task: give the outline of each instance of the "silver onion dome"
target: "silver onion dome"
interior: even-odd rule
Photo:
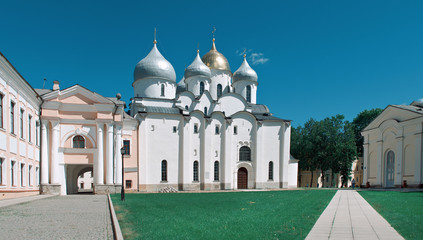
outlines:
[[[258,77],[256,72],[250,67],[247,61],[245,56],[244,55],[244,60],[240,67],[238,69],[233,75],[233,82],[244,80],[250,81],[257,82]]]
[[[134,81],[150,78],[154,78],[166,80],[176,82],[176,76],[175,71],[173,67],[161,54],[158,50],[155,42],[153,47],[149,54],[136,65],[134,72]]]
[[[195,76],[203,76],[209,78],[211,77],[211,72],[209,68],[204,64],[199,55],[199,51],[197,49],[197,55],[195,59],[185,70],[184,76],[186,80],[187,79],[190,77]]]

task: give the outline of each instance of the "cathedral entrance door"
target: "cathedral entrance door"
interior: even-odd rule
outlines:
[[[248,172],[246,168],[242,167],[243,168],[239,168],[238,173],[238,182],[237,180],[238,185],[238,189],[247,189],[248,187]]]
[[[387,155],[386,165],[386,169],[385,173],[386,177],[386,187],[394,187],[394,178],[395,160],[395,156],[393,151],[389,151]]]

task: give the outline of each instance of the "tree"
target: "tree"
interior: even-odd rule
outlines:
[[[343,182],[348,179],[352,162],[356,157],[356,147],[353,126],[350,122],[344,120],[344,115],[338,115],[326,118],[320,121],[316,121],[312,118],[304,124],[304,128],[300,126],[293,129],[291,139],[291,151],[294,156],[300,160],[300,169],[305,170],[311,170],[313,175],[313,170],[317,169],[321,170],[322,176],[322,182],[324,182],[325,172],[328,170],[332,170],[332,172],[340,172],[342,176]]]
[[[358,114],[353,120],[353,125],[355,138],[357,151],[358,156],[361,157],[363,156],[363,147],[364,139],[362,135],[361,136],[361,131],[371,123],[383,110],[379,108],[369,110],[365,110]]]

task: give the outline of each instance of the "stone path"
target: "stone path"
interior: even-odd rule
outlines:
[[[113,239],[113,235],[109,209],[106,195],[69,195],[67,196],[56,196],[0,208],[0,238],[3,239]]]
[[[338,190],[337,192],[308,235],[306,239],[314,240],[317,239],[364,239],[368,240],[373,239],[404,239],[395,229],[391,227],[389,223],[378,213],[370,205],[361,195],[354,190]]]

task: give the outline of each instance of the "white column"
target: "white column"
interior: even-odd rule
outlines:
[[[49,183],[49,165],[48,144],[48,127],[49,121],[44,119],[42,120],[41,121],[41,185],[45,185]]]
[[[116,137],[115,150],[116,168],[115,167],[116,175],[116,184],[122,184],[122,164],[121,153],[120,149],[122,148],[122,126],[118,126],[117,124],[116,129]]]
[[[113,123],[107,123],[106,125],[107,129],[107,133],[106,138],[107,136],[106,159],[106,184],[110,185],[113,184]]]
[[[97,158],[95,162],[94,169],[94,176],[95,174],[94,183],[97,184],[104,184],[104,176],[103,178],[104,168],[103,147],[103,130],[104,124],[102,123],[97,123]]]
[[[58,156],[59,140],[60,142],[59,133],[59,129],[60,125],[58,120],[52,120],[51,122],[52,126],[51,153],[51,184],[60,184],[59,175]]]
[[[379,185],[383,186],[382,176],[383,166],[383,157],[382,140],[379,140],[377,143],[377,171],[376,184],[381,184]]]

